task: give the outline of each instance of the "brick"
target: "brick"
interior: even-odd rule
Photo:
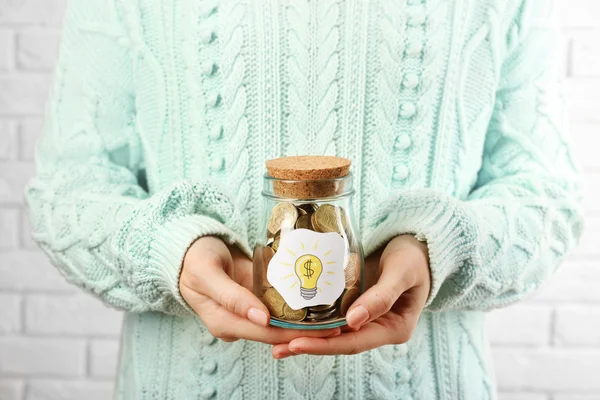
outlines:
[[[497,379],[501,391],[537,391],[541,392],[552,391],[576,391],[581,392],[600,391],[600,381],[597,376],[597,372],[600,368],[600,349],[517,349],[497,348],[492,350]]]
[[[90,344],[90,372],[92,377],[107,378],[113,378],[115,377],[118,365],[119,347],[119,340],[92,340]]]
[[[24,200],[23,191],[25,186],[34,175],[35,169],[33,163],[15,162],[0,162],[0,205],[5,204],[23,204]]]
[[[544,285],[540,291],[531,301],[536,302],[550,303],[559,302],[593,302],[600,303],[600,292],[597,287],[600,287],[600,270],[596,261],[586,261],[568,260],[558,270],[548,283]]]
[[[29,119],[22,120],[18,129],[20,138],[20,159],[26,161],[30,161],[34,159],[35,151],[35,146],[41,134],[43,125],[43,118],[27,118]]]
[[[14,57],[15,49],[14,51],[15,36],[13,30],[4,29],[0,29],[0,71],[6,71],[10,70],[15,66]],[[1,16],[1,10],[0,13]]]
[[[487,324],[487,328],[488,336],[493,344],[506,344],[529,345],[538,346],[550,343],[550,337],[549,332],[552,310],[548,307],[532,305],[526,305],[520,304],[504,309],[495,310],[488,315]]]
[[[0,374],[20,375],[67,376],[81,376],[85,374],[86,360],[85,341],[81,339],[14,337],[0,337]]]
[[[51,25],[55,26],[60,24],[62,20],[67,0],[17,0],[0,0],[0,23],[13,24],[32,24]]]
[[[550,400],[549,396],[545,394],[527,393],[510,393],[504,392],[499,394],[498,400]]]
[[[0,293],[0,335],[15,334],[21,332],[21,296],[17,295]]]
[[[4,161],[15,160],[18,156],[19,149],[18,142],[19,142],[17,132],[16,125],[13,121],[9,120],[0,120],[0,161]]]
[[[24,382],[20,380],[12,379],[0,379],[0,399],[5,400],[22,400],[24,391]]]
[[[598,21],[600,18],[600,3],[596,0],[562,0],[556,2],[558,6],[558,10],[563,26],[568,27],[574,27],[578,28],[589,27],[593,28],[598,26]]]
[[[50,75],[38,74],[20,74],[12,76],[0,76],[0,114],[7,115],[43,115],[45,104],[48,96],[50,84]]]
[[[571,121],[576,122],[600,122],[600,113],[598,113],[598,104],[600,104],[600,78],[579,78],[575,79],[571,78],[564,81],[564,93],[567,100]]]
[[[45,29],[33,29],[20,32],[17,37],[17,65],[20,69],[27,70],[43,70],[48,71],[53,69],[57,56],[60,36],[58,31]]]
[[[21,217],[21,240],[20,242],[21,248],[29,250],[38,250],[39,248],[38,244],[34,240],[32,236],[31,224],[30,223],[29,216],[26,210],[22,210]]]
[[[553,400],[597,400],[599,399],[599,395],[597,394],[555,394],[552,399]]]
[[[27,394],[24,400],[51,400],[55,399],[66,400],[108,400],[113,398],[113,383],[109,381],[77,380],[75,381],[67,380],[44,380],[34,379],[27,384]]]
[[[66,282],[66,280],[50,262],[47,256],[40,251],[12,251],[3,253],[2,252],[0,264],[0,290],[23,291],[40,291],[73,292],[77,289]]]
[[[558,55],[560,63],[559,68],[560,66],[559,72],[561,77],[568,77],[570,74],[571,59],[570,61],[571,37],[563,33],[559,38],[560,42],[560,46],[559,48],[560,52]]]
[[[29,295],[25,300],[25,329],[26,333],[45,334],[104,335],[118,335],[121,327],[122,315],[118,312],[105,306],[97,299],[88,294],[78,293],[71,295]]]
[[[594,154],[594,145],[590,146],[590,141],[598,141],[600,145],[600,123],[593,123],[580,122],[571,124],[570,128],[572,148],[576,159],[582,165],[585,170],[600,170],[600,157]]]
[[[600,76],[600,43],[597,39],[600,35],[600,29],[589,32],[583,32],[579,33],[572,38],[571,45],[571,62],[570,69],[572,76],[579,77],[589,77]]]
[[[13,208],[9,208],[5,209],[0,209],[0,250],[9,250],[16,249],[19,245],[20,238],[19,240],[20,210]]]
[[[554,340],[555,344],[569,346],[600,346],[600,305],[596,306],[591,306],[578,305],[574,306],[564,306],[558,307],[556,311],[555,328],[554,330],[555,336]]]
[[[583,204],[584,212],[586,216],[600,216],[600,203],[596,200],[600,198],[600,172],[596,173],[587,173],[585,176],[585,182]]]

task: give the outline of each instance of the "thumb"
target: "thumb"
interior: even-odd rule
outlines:
[[[403,273],[401,265],[391,265],[382,258],[382,270],[380,278],[376,284],[370,288],[353,303],[348,312],[346,318],[349,328],[356,329],[388,312],[398,299],[403,292],[409,288],[409,284],[403,278]]]

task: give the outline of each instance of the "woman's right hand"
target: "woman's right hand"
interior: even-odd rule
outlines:
[[[293,339],[301,337],[331,337],[340,334],[340,328],[326,330],[299,330],[283,329],[269,326],[269,312],[262,302],[251,292],[252,284],[252,262],[235,247],[228,247],[221,239],[211,236],[198,238],[186,252],[179,282],[179,288],[182,296],[189,306],[196,312],[212,335],[227,342],[244,339],[271,344],[289,343]]]

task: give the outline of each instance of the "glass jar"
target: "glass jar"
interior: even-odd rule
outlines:
[[[312,174],[292,171],[287,176],[297,176],[303,178],[314,176],[327,176],[327,179],[283,179],[266,174],[264,178],[263,201],[259,234],[254,248],[253,265],[254,292],[271,312],[271,325],[285,328],[304,329],[324,329],[346,325],[345,315],[350,306],[366,288],[364,280],[364,261],[359,232],[355,220],[352,200],[354,192],[351,173],[337,177],[342,171],[330,173],[317,173],[318,168],[314,166]],[[322,160],[319,156],[310,159]],[[290,160],[294,157],[277,160]]]

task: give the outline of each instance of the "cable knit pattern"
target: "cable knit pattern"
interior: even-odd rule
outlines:
[[[25,191],[36,241],[70,282],[126,312],[116,396],[120,399],[494,399],[493,375],[485,347],[483,311],[517,302],[540,287],[575,245],[581,233],[580,179],[571,154],[557,78],[555,25],[549,3],[539,0],[260,1],[254,0],[163,0],[159,1],[73,0],[68,9],[44,132],[37,151],[38,174]],[[410,341],[349,357],[302,357],[273,361],[268,345],[242,341],[226,343],[213,338],[178,293],[178,281],[183,257],[191,242],[204,235],[218,235],[250,256],[259,226],[262,176],[266,159],[284,154],[338,154],[352,159],[356,189],[356,210],[367,256],[398,234],[417,234],[428,241],[432,286],[427,306]]]
[[[288,59],[289,89],[288,97],[290,112],[288,125],[290,145],[288,151],[288,155],[303,154],[336,154],[334,138],[338,122],[335,107],[338,95],[337,76],[339,65],[339,59],[336,51],[339,44],[339,31],[337,25],[339,13],[339,6],[335,0],[317,1],[300,0],[288,4],[287,21],[289,28],[289,44],[290,54]]]

